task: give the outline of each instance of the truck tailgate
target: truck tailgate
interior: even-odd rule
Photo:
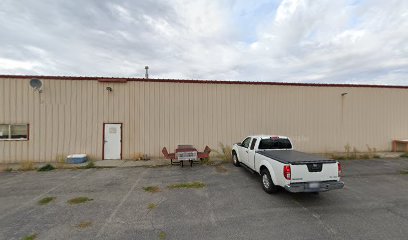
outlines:
[[[338,174],[338,170],[337,161],[323,157],[318,155],[301,152],[293,150],[267,150],[263,151],[258,151],[258,153],[262,155],[270,158],[280,162],[284,164],[290,164],[291,168],[291,182],[295,183],[300,182],[315,182],[328,181],[339,180]]]
[[[339,180],[338,173],[338,167],[336,162],[332,163],[322,163],[317,161],[315,162],[305,163],[301,164],[297,164],[291,165],[291,183],[302,182],[317,182],[328,181]]]

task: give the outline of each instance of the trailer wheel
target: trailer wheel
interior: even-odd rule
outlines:
[[[233,162],[234,166],[239,167],[240,165],[240,163],[237,156],[235,152],[233,152],[232,157]]]
[[[266,192],[269,194],[277,192],[277,187],[273,182],[269,172],[267,169],[262,169],[261,172],[261,178],[262,186],[265,192]]]

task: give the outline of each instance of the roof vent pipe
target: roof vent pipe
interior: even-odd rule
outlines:
[[[149,67],[147,66],[145,66],[145,72],[146,70],[145,74],[145,78],[148,79],[149,78],[148,71]]]

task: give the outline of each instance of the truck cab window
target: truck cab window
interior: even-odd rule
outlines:
[[[278,139],[262,139],[259,144],[258,149],[291,149],[292,147],[290,140],[282,138]]]
[[[242,143],[242,145],[244,148],[248,148],[249,146],[249,145],[251,138],[250,137],[246,138]]]
[[[250,148],[250,150],[253,150],[255,146],[257,140],[255,137],[252,141]]]

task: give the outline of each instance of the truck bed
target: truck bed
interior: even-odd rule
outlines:
[[[293,150],[265,150],[261,151],[257,151],[256,153],[267,157],[276,160],[285,164],[290,164],[295,165],[311,163],[336,163],[336,161],[317,155],[305,153]]]

